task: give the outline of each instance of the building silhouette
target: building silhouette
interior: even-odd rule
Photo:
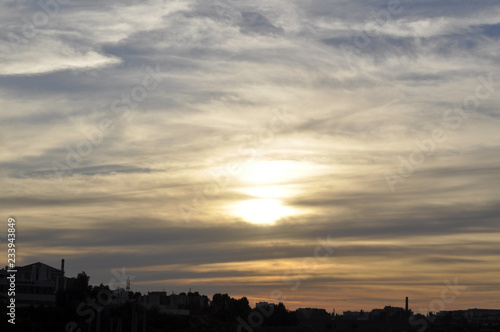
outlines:
[[[60,290],[66,290],[76,278],[65,278],[64,265],[64,259],[61,259],[61,269],[55,268],[46,264],[39,262],[34,263],[23,266],[16,266],[15,294],[16,304],[17,307],[30,306],[30,305],[37,306],[43,305],[48,306],[54,306],[56,303],[56,292]],[[7,278],[9,275],[7,266],[0,270],[0,291],[1,301],[5,303],[7,300],[7,295],[10,283]]]

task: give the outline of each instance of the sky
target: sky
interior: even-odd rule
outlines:
[[[238,1],[114,1],[1,1],[0,58],[0,208],[5,224],[10,216],[16,219],[18,266],[40,261],[57,268],[64,257],[68,277],[85,270],[92,284],[124,285],[125,276],[130,277],[132,291],[164,290],[177,293],[191,289],[204,294],[225,293],[255,301],[284,302],[287,308],[316,307],[339,311],[403,306],[406,295],[414,312],[476,308],[500,308],[500,68],[500,4],[496,1],[336,1]],[[6,225],[0,246],[6,250]]]

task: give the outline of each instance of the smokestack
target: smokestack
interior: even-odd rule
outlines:
[[[64,267],[65,261],[63,258],[61,261],[61,270],[63,273],[64,275]]]
[[[408,297],[406,297],[406,304],[405,308],[406,312],[408,312],[408,308],[409,310],[408,305]]]

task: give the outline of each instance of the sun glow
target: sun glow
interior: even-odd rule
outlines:
[[[308,212],[305,210],[286,205],[286,202],[298,194],[302,191],[300,180],[309,175],[314,175],[321,171],[317,168],[311,168],[309,164],[293,161],[254,161],[248,165],[238,176],[242,186],[233,190],[244,194],[248,198],[243,200],[226,205],[226,210],[231,215],[251,223],[265,225],[272,225],[277,221],[284,218],[301,214]]]
[[[236,189],[236,191],[258,198],[284,198],[293,196],[293,194],[299,191],[291,186],[286,186],[283,185],[279,186],[261,186],[245,187]]]
[[[259,185],[266,186],[276,184],[290,183],[307,175],[313,175],[320,170],[319,169],[308,163],[293,161],[254,161],[247,164],[246,167],[242,168],[242,172],[237,177],[244,183],[252,185]]]
[[[272,224],[276,221],[284,217],[296,214],[296,210],[290,207],[283,206],[280,200],[276,199],[252,199],[237,203],[230,208],[232,214],[243,219],[245,221],[257,224]]]

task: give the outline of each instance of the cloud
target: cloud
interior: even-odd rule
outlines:
[[[72,49],[68,49],[57,43],[52,43],[45,41],[43,47],[50,47],[55,50],[51,52],[44,51],[40,52],[40,48],[36,47],[31,54],[23,53],[24,58],[15,55],[8,59],[3,59],[3,62],[6,64],[0,72],[0,75],[33,75],[63,70],[80,70],[112,65],[120,62],[119,58],[110,57],[100,54],[94,51],[90,51],[82,53]]]

